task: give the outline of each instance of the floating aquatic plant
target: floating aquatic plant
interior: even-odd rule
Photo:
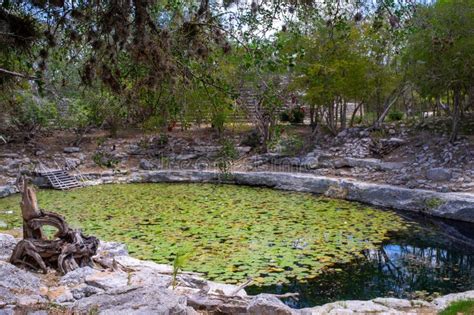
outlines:
[[[404,229],[406,224],[401,218],[392,212],[374,209],[360,204],[318,197],[309,194],[277,191],[269,189],[240,186],[201,184],[129,184],[91,187],[66,192],[47,190],[38,191],[38,199],[42,208],[62,213],[72,225],[83,228],[86,233],[96,235],[106,240],[123,242],[127,244],[132,255],[144,259],[150,259],[160,263],[172,263],[183,244],[192,247],[192,255],[186,260],[185,269],[204,273],[208,278],[229,283],[238,283],[252,276],[258,285],[285,283],[292,279],[304,281],[317,277],[323,270],[337,263],[345,263],[361,255],[361,250],[374,248],[387,237],[388,232]],[[18,195],[0,199],[0,220],[4,221],[11,227],[21,227],[21,220]],[[4,210],[14,210],[13,214]]]

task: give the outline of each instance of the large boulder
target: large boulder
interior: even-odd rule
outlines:
[[[133,314],[180,314],[184,315],[191,314],[196,314],[196,312],[187,306],[186,297],[176,295],[172,291],[162,287],[152,285],[143,287],[126,287],[108,292],[103,294],[94,295],[82,299],[75,302],[73,306],[74,310],[80,313],[90,312],[90,310],[95,310],[100,314],[126,315]]]

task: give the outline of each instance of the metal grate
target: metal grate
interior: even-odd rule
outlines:
[[[46,177],[54,189],[65,190],[80,187],[82,186],[80,182],[73,176],[72,176],[65,171],[63,170],[52,170],[54,171],[40,172],[42,176]]]

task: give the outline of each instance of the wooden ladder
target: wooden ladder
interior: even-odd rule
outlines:
[[[50,170],[52,171],[41,172],[41,175],[47,178],[49,182],[52,186],[55,189],[62,190],[66,190],[74,188],[81,187],[82,185],[76,178],[68,173],[64,170]]]

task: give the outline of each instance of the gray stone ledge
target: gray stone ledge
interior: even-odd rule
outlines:
[[[17,188],[15,186],[7,185],[5,186],[0,186],[0,198],[6,197],[13,194],[18,192]]]

